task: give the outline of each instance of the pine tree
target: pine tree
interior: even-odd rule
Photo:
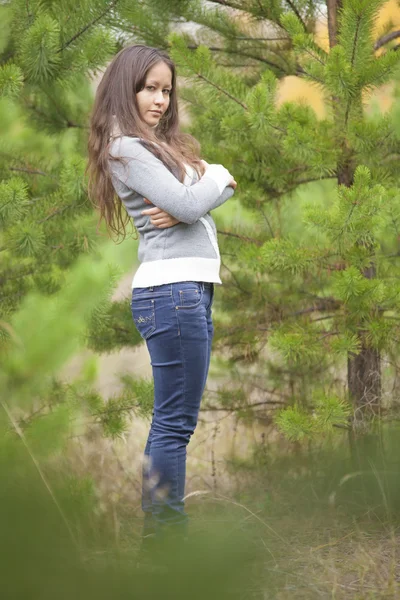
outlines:
[[[346,428],[351,400],[353,432],[368,429],[369,418],[382,414],[382,361],[397,367],[399,287],[397,262],[399,205],[398,176],[399,131],[392,125],[396,108],[384,114],[367,108],[369,92],[394,78],[400,58],[394,47],[400,32],[374,31],[377,17],[384,0],[329,0],[325,3],[311,0],[217,0],[206,3],[191,1],[170,4],[171,17],[203,26],[193,32],[187,27],[183,35],[172,34],[165,42],[189,83],[181,91],[193,114],[192,132],[200,139],[206,159],[228,166],[240,184],[236,196],[251,218],[223,230],[224,220],[218,217],[226,284],[217,292],[223,313],[216,319],[217,343],[228,354],[234,387],[221,393],[222,405],[248,413],[254,391],[263,408],[288,403],[292,406],[278,416],[279,425],[294,439],[336,426]],[[287,75],[302,76],[324,92],[328,115],[320,120],[306,103],[277,103],[278,80]],[[316,19],[325,6],[329,28],[329,51],[315,41]],[[159,0],[148,1],[156,14],[162,8]],[[137,39],[146,40],[146,32],[136,27]]]
[[[18,344],[12,324],[26,296],[38,292],[49,298],[60,293],[66,286],[70,271],[81,256],[91,256],[94,266],[101,255],[106,238],[105,229],[97,231],[97,217],[88,199],[84,174],[87,160],[87,143],[89,116],[94,96],[93,79],[121,46],[123,38],[119,24],[127,23],[125,16],[116,13],[116,5],[132,17],[128,2],[102,0],[87,0],[80,2],[14,0],[0,5],[0,351],[0,363],[4,363]],[[131,409],[148,410],[148,396],[151,392],[151,384],[126,378],[124,392],[105,407],[103,398],[82,382],[67,386],[54,379],[49,391],[37,396],[35,409],[26,413],[20,422],[22,429],[34,427],[36,414],[46,415],[51,423],[51,414],[68,405],[73,398],[88,409],[94,423],[100,423],[108,435],[119,435],[125,430]],[[143,341],[134,328],[127,301],[111,302],[112,294],[124,269],[132,268],[132,259],[111,266],[92,310],[86,314],[81,336],[87,348],[100,352],[111,352],[123,346],[135,346]],[[46,336],[45,313],[36,314],[33,309],[31,319],[39,325],[36,342],[38,349],[44,341],[40,339],[40,326]],[[129,238],[125,243],[125,258],[136,256],[136,243]],[[66,316],[60,308],[59,326],[62,331]],[[83,297],[80,303],[83,309],[85,302]],[[66,348],[71,340],[65,339]]]
[[[121,35],[114,25],[119,22],[114,9],[118,1],[94,0],[73,3],[12,0],[0,6],[0,254],[0,348],[5,347],[9,338],[7,324],[27,292],[37,290],[50,295],[63,288],[67,271],[80,255],[94,253],[106,241],[105,231],[97,232],[95,212],[87,196],[84,173],[87,159],[86,152],[89,116],[94,94],[92,79],[104,67],[121,45]],[[116,278],[110,280],[102,302],[91,319],[92,327],[88,333],[87,346],[100,351],[108,351],[139,342],[125,301],[111,305],[110,298],[116,283]]]

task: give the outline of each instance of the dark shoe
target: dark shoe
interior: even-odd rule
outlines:
[[[162,558],[162,554],[155,533],[142,536],[141,543],[136,558],[136,568],[143,571],[163,574],[168,572],[168,568],[166,563]]]

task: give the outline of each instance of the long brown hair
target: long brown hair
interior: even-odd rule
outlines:
[[[122,203],[116,194],[112,184],[109,164],[109,160],[118,160],[109,155],[110,137],[122,135],[140,138],[145,147],[163,161],[170,170],[177,169],[181,182],[184,177],[184,162],[192,166],[200,177],[204,172],[204,167],[199,158],[200,146],[192,136],[180,132],[179,124],[175,65],[166,53],[158,49],[142,45],[134,45],[122,49],[114,58],[107,68],[97,89],[94,105],[91,117],[88,145],[88,161],[86,172],[89,177],[88,187],[89,197],[100,212],[99,223],[104,219],[110,233],[125,236],[129,217],[122,207]],[[172,86],[169,105],[156,128],[149,128],[140,117],[136,94],[144,88],[148,71],[159,62],[163,62],[170,68],[172,77]],[[117,125],[119,132],[114,131]]]

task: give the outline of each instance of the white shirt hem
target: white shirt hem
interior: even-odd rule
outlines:
[[[219,274],[220,266],[220,259],[210,259],[198,257],[185,257],[152,261],[141,263],[133,278],[132,288],[147,287],[185,281],[198,281],[222,284]]]

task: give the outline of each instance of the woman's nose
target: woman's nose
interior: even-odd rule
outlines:
[[[159,90],[156,94],[155,96],[155,100],[154,100],[156,104],[162,104],[164,101],[164,97],[162,91],[163,90]]]

